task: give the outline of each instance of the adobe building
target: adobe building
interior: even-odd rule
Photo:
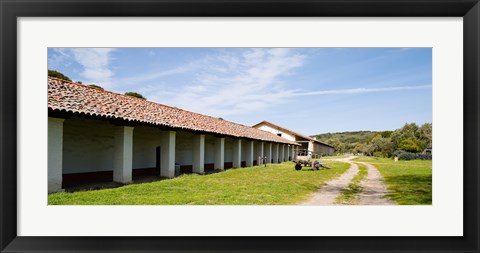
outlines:
[[[291,130],[267,121],[263,121],[256,124],[252,127],[269,132],[289,141],[295,142],[300,145],[297,149],[297,156],[308,156],[333,155],[335,151],[334,147],[328,144],[322,142],[318,140]]]
[[[75,183],[87,181],[111,181],[128,185],[136,175],[154,175],[171,179],[180,173],[195,173],[202,174],[206,171],[260,165],[264,160],[258,158],[267,157],[266,163],[277,163],[289,160],[295,155],[296,142],[259,129],[153,102],[51,77],[48,77],[48,193],[57,192]]]

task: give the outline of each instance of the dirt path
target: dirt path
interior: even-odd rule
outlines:
[[[326,182],[326,186],[323,187],[318,191],[308,200],[299,205],[336,205],[335,200],[347,187],[351,181],[359,172],[358,165],[350,161],[355,157],[353,156],[340,159],[332,159],[336,161],[347,162],[352,166],[343,174],[339,178]],[[363,162],[357,162],[368,167],[368,173],[364,180],[359,183],[362,188],[362,192],[359,195],[358,201],[354,204],[361,205],[394,205],[395,203],[385,197],[388,191],[384,183],[383,178],[377,169],[373,165]]]
[[[387,187],[385,186],[383,178],[379,171],[372,165],[368,163],[362,162],[357,162],[364,165],[368,167],[368,173],[366,177],[360,184],[362,191],[359,195],[359,200],[358,205],[395,205],[395,203],[389,199],[386,198],[386,194],[388,193]]]
[[[311,198],[305,202],[301,203],[301,205],[331,205],[335,204],[335,200],[348,185],[358,172],[359,170],[357,165],[348,161],[354,157],[347,157],[349,158],[335,159],[336,161],[347,162],[351,164],[350,168],[338,178],[326,182],[326,186],[322,187],[320,190],[313,194]]]

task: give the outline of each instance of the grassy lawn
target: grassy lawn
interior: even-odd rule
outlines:
[[[309,167],[304,168],[300,171],[295,171],[293,162],[287,162],[280,164],[270,164],[266,167],[260,166],[238,169],[231,169],[224,172],[207,175],[184,175],[176,178],[149,183],[127,185],[119,188],[66,193],[66,192],[50,194],[48,200],[49,205],[273,205],[294,204],[307,199],[310,193],[318,190],[327,181],[339,176],[348,169],[350,164],[330,161],[325,164],[332,169],[326,169],[314,171]]]
[[[337,197],[336,202],[338,204],[355,204],[355,203],[358,199],[358,194],[362,191],[362,187],[360,186],[360,182],[367,176],[368,172],[368,170],[366,166],[358,163],[359,171],[358,173],[351,181],[346,189],[342,191],[341,195]]]
[[[360,157],[355,160],[360,161],[367,162],[375,166],[380,172],[384,178],[387,186],[392,192],[386,195],[398,204],[405,205],[432,205],[432,161],[422,160],[402,161],[394,162],[393,159],[365,157]]]
[[[329,159],[339,159],[349,157],[349,155],[334,155],[330,156],[323,156],[319,159],[321,160],[326,159],[328,160]]]

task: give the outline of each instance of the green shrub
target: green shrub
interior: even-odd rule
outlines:
[[[63,74],[57,71],[53,70],[48,70],[48,76],[57,78],[69,81],[71,81],[71,79]]]
[[[89,84],[91,85],[87,85],[90,87],[102,90],[104,90],[102,87],[94,84]]]
[[[136,92],[127,92],[123,95],[139,98],[142,99],[146,99],[144,96]]]
[[[398,156],[398,159],[401,160],[414,160],[416,159],[416,155],[417,154],[411,153],[405,152],[407,153],[403,153]]]
[[[399,160],[432,160],[432,155],[430,154],[418,154],[407,152],[403,150],[398,150],[393,153],[393,155],[398,157]]]

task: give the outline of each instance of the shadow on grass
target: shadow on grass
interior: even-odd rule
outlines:
[[[320,168],[319,170],[315,170],[311,168],[303,168],[300,170],[298,171],[308,171],[313,172],[317,171],[328,170],[325,168]]]

